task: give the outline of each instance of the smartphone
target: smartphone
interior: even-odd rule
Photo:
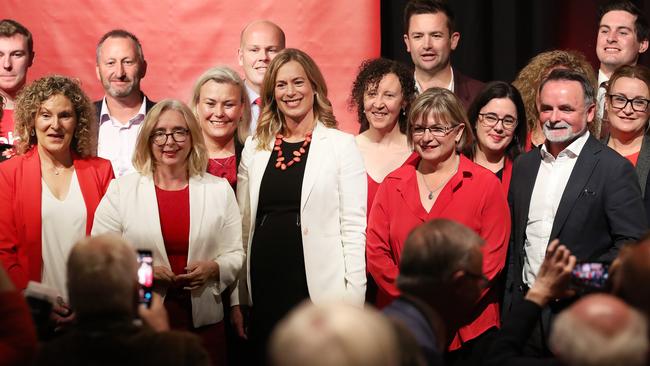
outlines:
[[[152,299],[153,279],[153,261],[152,252],[149,250],[138,250],[138,271],[137,271],[139,286],[139,293],[140,303],[144,304],[148,307],[150,307]]]
[[[577,262],[572,272],[572,277],[571,281],[574,288],[587,292],[605,291],[609,276],[609,271],[610,263],[606,262],[597,262]]]

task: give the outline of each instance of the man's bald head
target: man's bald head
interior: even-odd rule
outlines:
[[[240,47],[238,51],[239,64],[243,68],[247,85],[259,94],[264,76],[268,65],[278,52],[285,48],[285,35],[282,29],[274,23],[267,20],[258,20],[250,23],[242,30],[240,40]]]
[[[647,326],[645,318],[638,312],[622,301],[613,296],[605,294],[596,294],[584,297],[575,303],[557,317],[553,325],[550,340],[550,346],[559,359],[568,365],[628,365],[644,365],[648,349]]]

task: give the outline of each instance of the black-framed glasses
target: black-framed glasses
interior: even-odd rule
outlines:
[[[504,116],[503,118],[499,118],[497,114],[489,112],[491,113],[479,113],[479,119],[483,126],[488,128],[492,128],[495,126],[501,121],[504,129],[509,130],[514,129],[517,125],[517,119],[509,115]]]
[[[430,127],[416,126],[412,127],[412,135],[415,137],[423,137],[427,131],[435,137],[445,137],[459,125],[453,126],[447,126],[435,125]]]
[[[645,112],[650,104],[650,100],[643,98],[638,97],[630,99],[622,95],[618,94],[608,94],[610,101],[611,106],[616,109],[620,110],[626,108],[629,102],[632,107],[633,111],[640,112]]]
[[[171,132],[167,133],[163,131],[157,131],[152,133],[150,137],[153,143],[159,146],[164,146],[167,142],[169,137],[171,136],[173,140],[178,143],[186,141],[189,134],[189,130],[184,128],[182,129],[176,129]]]

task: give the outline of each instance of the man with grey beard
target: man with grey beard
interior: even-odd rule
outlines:
[[[539,121],[542,125],[546,140],[545,144],[521,156],[514,164],[509,199],[512,215],[512,229],[503,313],[506,318],[521,304],[527,291],[534,283],[549,242],[557,238],[581,261],[612,261],[624,243],[638,240],[647,229],[646,216],[634,167],[628,161],[613,150],[603,145],[588,132],[588,124],[593,121],[596,110],[595,98],[596,92],[585,75],[574,70],[555,70],[541,83],[538,95]],[[544,310],[525,352],[527,356],[549,356],[546,341],[553,315],[568,303],[559,301],[553,302]]]
[[[105,97],[95,103],[99,125],[98,148],[98,156],[110,160],[113,167],[115,176],[119,177],[135,171],[131,162],[136,140],[138,134],[146,113],[155,103],[148,99],[140,89],[140,81],[146,75],[147,66],[139,39],[133,34],[123,29],[117,29],[107,32],[99,41],[96,50],[96,74],[105,91]]]

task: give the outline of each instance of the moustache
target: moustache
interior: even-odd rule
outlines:
[[[560,129],[570,128],[572,126],[571,125],[564,121],[552,122],[548,120],[543,123],[543,129],[545,130]]]

